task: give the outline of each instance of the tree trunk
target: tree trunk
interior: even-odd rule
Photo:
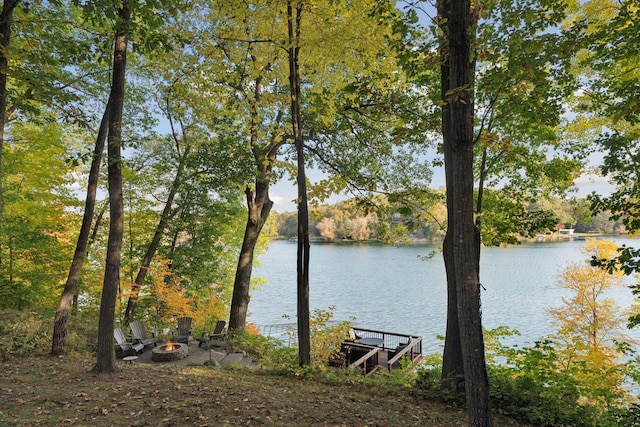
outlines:
[[[16,6],[20,0],[4,0],[0,18],[0,113],[0,230],[2,229],[3,221],[4,204],[3,189],[2,185],[4,173],[3,155],[4,143],[4,136],[7,119],[7,76],[9,57],[9,46],[13,21],[13,13]],[[0,252],[0,263],[2,261]],[[0,249],[3,247],[0,243]]]
[[[447,282],[447,318],[441,382],[443,387],[460,392],[464,392],[464,370],[460,337],[460,330],[458,320],[458,309],[454,258],[455,252],[452,236],[447,232],[443,245],[443,253]],[[448,101],[448,94],[451,88],[449,77],[449,51],[447,35],[448,31],[447,26],[449,10],[442,4],[438,10],[438,15],[442,21],[442,31],[443,37],[440,41],[441,67],[442,129],[443,138],[449,138],[450,118],[450,107]],[[452,178],[447,177],[448,183]],[[451,173],[447,169],[445,173]]]
[[[309,283],[309,252],[310,248],[309,235],[309,223],[304,152],[304,141],[301,126],[301,86],[299,70],[299,43],[301,24],[302,1],[288,0],[287,7],[289,46],[288,50],[290,90],[291,94],[291,111],[292,127],[297,156],[298,214],[297,270],[297,310],[299,361],[300,366],[310,365],[310,334]],[[294,14],[294,2],[295,4],[295,17]]]
[[[131,15],[131,5],[129,0],[122,0],[122,6],[118,11],[118,25],[115,37],[112,84],[110,98],[112,102],[109,115],[108,154],[108,173],[110,212],[110,224],[104,280],[100,306],[98,337],[97,360],[92,372],[103,373],[110,373],[116,371],[115,351],[113,343],[113,335],[116,299],[119,286],[119,271],[122,248],[123,228],[123,207],[121,151],[122,143],[122,122],[125,86],[125,79],[127,44],[128,28]]]
[[[173,201],[181,185],[184,173],[185,163],[190,151],[190,146],[188,143],[180,158],[178,167],[164,207],[162,212],[153,237],[144,256],[131,290],[131,294],[127,303],[124,322],[128,324],[133,321],[133,316],[135,308],[137,304],[140,289],[143,284],[154,256],[158,248],[168,222],[172,215],[172,209]]]
[[[245,191],[248,210],[248,217],[236,272],[233,291],[229,322],[229,329],[238,331],[243,330],[245,326],[250,296],[250,285],[255,249],[261,231],[274,204],[269,198],[269,183],[271,172],[271,166],[262,165],[258,168],[261,178],[256,180],[256,192],[252,192],[248,186]]]
[[[51,355],[64,355],[66,351],[67,322],[74,298],[89,240],[94,212],[100,167],[109,121],[110,102],[108,102],[101,122],[95,146],[88,180],[84,214],[78,238],[74,255],[58,308],[55,315]]]
[[[474,220],[473,168],[474,148],[474,115],[473,92],[475,65],[471,55],[472,27],[469,0],[453,0],[449,2],[438,2],[438,14],[444,21],[444,44],[440,46],[444,61],[442,78],[443,100],[443,135],[447,197],[448,226],[445,252],[448,281],[454,279],[448,291],[455,291],[455,297],[450,295],[448,303],[456,302],[456,307],[448,306],[448,310],[456,310],[459,330],[459,344],[462,357],[469,426],[491,426],[492,421],[488,379],[485,363],[479,288],[479,259],[478,236]],[[452,359],[447,361],[448,369],[452,366],[451,360],[457,355],[456,344],[449,340],[447,344],[455,346],[444,351]],[[447,332],[454,327],[448,323],[456,321],[452,316],[448,316]],[[453,377],[447,377],[445,381],[456,383]]]
[[[448,232],[444,238],[443,249],[443,256],[445,264],[446,277],[447,281],[447,318],[441,380],[442,387],[462,393],[465,389],[464,370],[458,318],[458,310],[456,286],[455,267],[453,262],[455,249],[452,243],[452,238]]]
[[[245,190],[248,215],[243,241],[239,257],[234,283],[229,322],[229,330],[244,330],[250,299],[250,285],[256,245],[263,227],[267,220],[273,205],[269,197],[269,190],[272,174],[272,167],[277,156],[277,152],[284,140],[283,135],[278,133],[272,135],[271,142],[265,147],[260,146],[258,133],[260,117],[259,108],[262,92],[262,77],[257,77],[254,83],[253,100],[249,102],[251,117],[251,130],[250,140],[256,166],[255,192],[248,185]],[[282,111],[280,111],[275,122],[279,123],[282,116]]]

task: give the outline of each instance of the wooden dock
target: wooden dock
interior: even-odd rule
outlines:
[[[417,364],[422,360],[422,337],[384,331],[353,327],[356,339],[345,341],[342,345],[340,358],[332,360],[331,365],[335,366],[362,370],[363,376],[369,376],[381,370],[386,370],[390,372],[394,369],[401,367],[403,359],[406,363]]]

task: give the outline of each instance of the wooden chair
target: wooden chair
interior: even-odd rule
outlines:
[[[348,331],[349,337],[348,341],[355,341],[362,338],[362,337],[356,334],[354,329],[352,328],[351,327]]]
[[[144,348],[144,344],[140,343],[128,341],[127,340],[123,332],[119,327],[114,330],[114,338],[122,356],[135,355],[141,352]]]
[[[172,341],[177,342],[188,343],[193,340],[192,333],[192,325],[193,319],[190,317],[181,317],[177,319],[178,326],[176,330],[173,334]]]
[[[129,324],[131,331],[133,339],[138,342],[143,344],[145,347],[150,345],[154,347],[156,346],[157,341],[155,337],[155,332],[146,330],[143,321],[134,321]]]
[[[203,331],[200,338],[198,339],[200,347],[205,347],[209,350],[212,340],[222,340],[226,335],[225,327],[227,322],[223,320],[219,320],[216,324],[213,331],[209,334],[205,331]]]

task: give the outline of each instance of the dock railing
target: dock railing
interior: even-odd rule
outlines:
[[[351,369],[360,369],[365,377],[372,375],[380,369],[380,358],[382,350],[380,347],[372,347],[359,345],[356,343],[347,343],[348,351],[352,351],[360,349],[358,353],[353,352],[357,355],[361,355],[362,356],[355,360],[348,366]]]
[[[391,372],[394,367],[400,367],[400,360],[407,355],[412,364],[419,363],[422,359],[422,337],[413,337],[411,341],[409,341],[407,345],[400,345],[394,350],[389,350],[387,364],[388,371]]]
[[[378,361],[384,360],[387,355],[385,366],[389,372],[396,368],[400,367],[400,359],[407,358],[413,364],[420,362],[422,359],[422,351],[423,341],[421,336],[410,335],[357,327],[353,327],[354,332],[359,339],[366,338],[377,338],[382,340],[382,346],[374,348],[379,350],[382,357],[378,357]],[[365,376],[368,374],[365,369]],[[357,344],[357,341],[352,344]]]

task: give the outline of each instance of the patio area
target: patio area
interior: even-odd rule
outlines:
[[[166,366],[203,366],[205,365],[225,367],[234,365],[256,369],[260,369],[260,363],[254,361],[243,353],[228,353],[225,349],[220,347],[209,350],[198,345],[198,340],[189,342],[188,347],[188,353],[186,357],[177,360],[165,361],[155,361],[152,359],[153,355],[153,347],[145,347],[142,353],[137,353],[137,359],[133,360],[132,363],[147,364],[154,364]],[[118,363],[130,363],[123,358],[118,360]],[[161,346],[166,343],[160,341],[157,346]]]

